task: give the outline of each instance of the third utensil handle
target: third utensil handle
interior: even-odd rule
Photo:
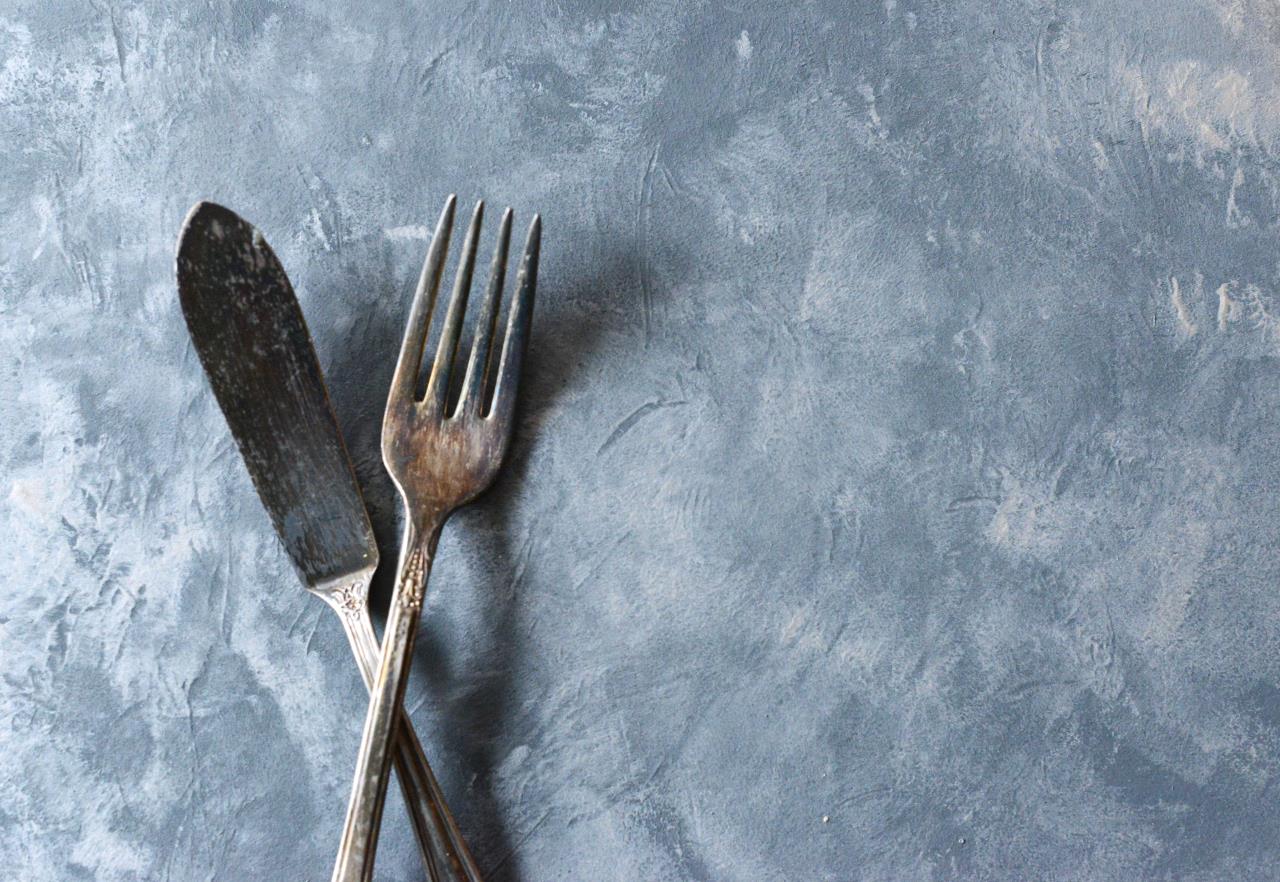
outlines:
[[[402,713],[395,739],[393,762],[430,878],[436,882],[482,882],[482,877],[432,771],[408,717]],[[367,690],[373,690],[379,659],[379,645],[365,605],[344,608],[336,605]]]
[[[372,870],[380,824],[390,772],[392,739],[401,715],[400,709],[407,682],[426,583],[439,533],[439,526],[419,534],[410,523],[406,529],[399,576],[392,599],[377,676],[365,722],[342,838],[331,882],[365,882]]]

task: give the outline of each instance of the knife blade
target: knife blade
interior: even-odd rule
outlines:
[[[259,495],[292,562],[305,584],[314,590],[348,583],[377,567],[379,551],[330,401],[308,329],[286,274],[260,233],[230,210],[206,201],[194,207],[184,225],[177,257],[178,288],[184,316],[197,353]]]

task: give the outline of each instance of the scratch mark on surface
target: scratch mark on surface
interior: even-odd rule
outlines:
[[[418,80],[418,85],[424,94],[430,91],[434,81],[434,75],[441,62],[454,52],[457,44],[451,44],[433,57],[419,75]]]
[[[514,598],[524,580],[526,569],[530,561],[534,545],[533,532],[531,527],[526,532],[516,559],[516,563],[511,577],[504,589],[503,597],[507,599]]]
[[[993,505],[998,506],[1001,500],[996,497],[980,495],[973,495],[956,498],[948,504],[946,511],[953,512],[966,508],[978,507],[988,505]]]
[[[114,9],[109,9],[108,12],[117,55],[120,76],[122,83],[127,82],[125,69],[126,57],[126,49],[124,43],[123,36],[116,17]]]
[[[836,809],[846,808],[850,805],[863,802],[872,798],[892,793],[892,788],[887,785],[877,785],[872,787],[858,791],[845,797],[837,802],[834,807]]]
[[[659,168],[662,174],[665,185],[672,196],[677,195],[678,189],[666,167],[664,166]]]
[[[649,252],[650,214],[652,199],[652,183],[661,145],[659,144],[652,152],[641,182],[639,203],[636,222],[637,237],[639,241],[639,275],[642,292],[642,313],[645,349],[649,347],[652,337],[652,321],[653,303]]]
[[[618,441],[642,419],[646,416],[661,409],[685,405],[686,400],[669,401],[659,400],[645,403],[636,409],[619,423],[597,451],[597,456],[601,455]]]
[[[310,607],[306,604],[302,604],[299,608],[298,614],[288,628],[286,634],[287,637],[291,638],[299,622]]]
[[[585,584],[596,577],[604,566],[623,545],[630,540],[633,535],[632,531],[627,531],[613,543],[612,547],[592,566],[588,573],[575,583],[573,592],[575,596]]]
[[[220,632],[225,642],[229,642],[230,636],[227,617],[230,592],[230,584],[233,578],[231,561],[228,557],[227,571],[224,577],[220,578],[221,564],[213,574],[214,582],[221,582],[220,623]]]
[[[207,466],[215,465],[236,450],[232,436],[228,435],[215,447],[213,454],[207,461]]]
[[[322,620],[321,616],[317,616],[314,622],[309,635],[305,643],[305,653],[309,655],[311,654],[313,642]]]
[[[522,835],[519,840],[510,847],[503,856],[486,874],[488,876],[494,876],[502,867],[540,827],[544,823],[551,813],[551,809],[547,809],[527,832]]]

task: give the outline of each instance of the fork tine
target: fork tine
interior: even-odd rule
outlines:
[[[449,381],[468,300],[484,206],[483,200],[476,204],[464,244],[456,275],[454,288],[437,348],[432,371],[423,400],[428,409],[443,416],[449,392]]]
[[[476,325],[468,366],[460,398],[459,410],[465,409],[468,414],[474,415],[483,412],[486,388],[488,384],[493,337],[495,333],[504,284],[512,221],[512,210],[507,207],[502,217],[493,257],[489,284]]]
[[[529,230],[517,280],[517,291],[511,307],[494,396],[490,414],[509,430],[510,418],[514,408],[522,361],[526,348],[531,322],[540,248],[541,216],[535,214]]]
[[[432,314],[449,244],[456,201],[455,195],[450,195],[446,201],[430,245],[417,287],[388,398],[388,409],[401,408],[412,402]]]

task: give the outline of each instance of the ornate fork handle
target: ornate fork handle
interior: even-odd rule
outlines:
[[[438,526],[421,535],[410,525],[406,529],[399,576],[393,596],[376,679],[371,690],[372,696],[365,722],[354,782],[339,852],[332,878],[333,882],[365,882],[366,867],[372,869],[372,860],[367,860],[375,851],[393,754],[393,736],[401,720],[400,707],[405,692],[426,584],[440,531]],[[464,848],[463,852],[477,881],[479,875]]]
[[[433,882],[481,882],[480,873],[451,812],[411,724],[402,713],[395,736],[393,762],[427,868]],[[365,604],[363,591],[354,590],[349,594],[341,592],[330,602],[338,612],[367,689],[373,690],[378,669],[380,649]]]

